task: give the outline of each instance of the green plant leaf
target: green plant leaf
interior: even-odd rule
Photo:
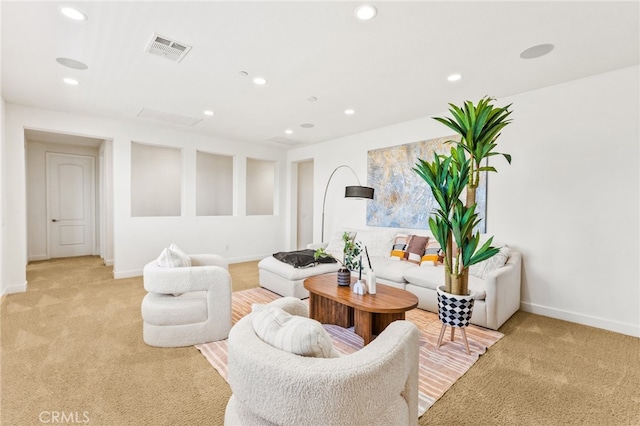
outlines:
[[[447,119],[436,117],[432,117],[436,120],[450,128],[455,132],[459,134],[464,134],[462,129],[459,125],[459,124],[449,119]]]
[[[490,166],[484,166],[486,167],[482,167],[478,168],[478,171],[488,171],[497,172],[497,171],[494,167]]]
[[[490,258],[497,254],[500,250],[498,248],[490,246],[494,237],[490,237],[483,245],[482,247],[474,252],[466,265],[471,266],[478,263],[482,261]],[[479,234],[476,235],[479,241]]]

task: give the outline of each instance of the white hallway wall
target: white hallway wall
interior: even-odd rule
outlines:
[[[33,108],[7,103],[5,107],[6,125],[3,179],[12,183],[3,194],[3,202],[13,207],[6,210],[6,228],[3,237],[4,246],[13,248],[5,253],[3,273],[2,293],[24,290],[26,283],[25,267],[27,259],[24,127],[29,128],[112,140],[113,162],[113,210],[114,276],[118,278],[139,275],[144,264],[156,257],[163,248],[174,242],[190,253],[205,252],[221,254],[232,262],[257,259],[279,250],[285,245],[283,216],[279,212],[284,204],[284,193],[280,187],[284,173],[285,151],[270,146],[260,147],[239,142],[216,139],[200,135],[144,125]],[[130,141],[183,148],[184,168],[182,202],[182,215],[178,217],[131,217],[131,189],[130,184],[131,166]],[[234,156],[236,196],[233,209],[239,215],[223,217],[196,217],[195,164],[197,150]],[[245,163],[248,156],[277,162],[276,216],[245,216]]]
[[[497,100],[498,106],[513,103],[513,123],[504,130],[497,150],[512,154],[514,162],[510,166],[500,156],[490,163],[500,171],[489,175],[488,190],[487,233],[521,251],[524,257],[521,308],[528,311],[640,337],[639,214],[640,187],[639,170],[639,69],[635,66]],[[288,152],[288,162],[315,159],[315,204],[314,237],[320,242],[322,198],[327,179],[334,168],[341,164],[350,164],[364,185],[367,174],[367,151],[450,135],[450,130],[429,117],[427,117],[294,150]],[[350,173],[339,171],[341,181],[332,181],[327,199],[326,240],[339,226],[366,227],[366,207],[364,202],[343,200],[342,186],[355,183]],[[435,116],[450,115],[446,110]],[[453,99],[458,105],[466,99]]]
[[[6,242],[5,239],[5,208],[6,204],[4,194],[6,194],[4,171],[5,171],[4,163],[6,155],[5,154],[5,100],[0,98],[0,295],[4,293],[4,289],[8,284],[9,281],[6,273],[5,262],[5,251],[4,247]]]

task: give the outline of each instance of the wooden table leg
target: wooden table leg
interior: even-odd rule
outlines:
[[[405,320],[405,312],[397,313],[373,313],[364,311],[354,310],[354,331],[364,339],[365,346],[369,343],[378,335],[392,322],[396,320]]]
[[[309,310],[309,318],[316,319],[317,317],[316,310],[317,312],[317,303],[316,299],[317,297],[315,294],[311,293],[309,295],[309,302],[308,306]]]
[[[373,313],[359,310],[354,310],[354,329],[355,333],[362,337],[364,341],[364,345],[369,344],[373,339]]]
[[[323,324],[332,324],[340,326],[344,328],[348,328],[354,325],[353,308],[344,305],[322,296],[310,293],[309,302],[309,317],[318,321]]]

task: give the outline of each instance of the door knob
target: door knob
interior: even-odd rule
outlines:
[[[52,222],[57,222],[57,219],[52,219]]]

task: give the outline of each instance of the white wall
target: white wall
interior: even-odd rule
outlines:
[[[46,191],[46,152],[52,152],[90,156],[94,158],[97,165],[98,149],[94,147],[39,142],[27,140],[26,166],[27,210],[27,249],[29,261],[48,259],[47,236],[48,227],[47,220]]]
[[[163,248],[174,242],[186,251],[193,253],[204,252],[221,254],[231,262],[256,259],[281,250],[285,245],[283,216],[246,216],[244,202],[238,202],[234,209],[239,214],[231,217],[196,217],[195,180],[196,151],[201,150],[234,156],[238,167],[234,164],[234,184],[240,192],[239,200],[244,200],[244,176],[247,156],[278,162],[279,173],[284,174],[285,152],[271,146],[255,146],[236,141],[227,141],[164,128],[32,108],[11,104],[6,104],[6,127],[5,172],[2,177],[12,184],[3,195],[3,202],[13,207],[7,210],[5,244],[13,249],[5,254],[6,278],[2,291],[25,289],[27,255],[24,128],[73,134],[111,140],[113,168],[113,200],[114,274],[116,278],[139,275],[144,264],[156,257]],[[131,141],[183,149],[184,166],[182,217],[131,217]],[[275,197],[283,197],[284,191],[278,190]]]
[[[514,161],[510,166],[499,156],[490,163],[499,170],[488,179],[487,232],[522,252],[524,260],[521,305],[523,310],[633,335],[640,336],[639,213],[639,68],[635,66],[497,100],[498,106],[513,103],[513,123],[505,129],[499,143],[498,151],[511,153]],[[345,163],[353,167],[362,182],[366,181],[367,154],[368,150],[450,135],[450,130],[429,117],[415,120],[290,151],[287,158],[290,163],[313,157],[315,163],[315,212],[321,212],[324,187],[331,172],[337,165]],[[366,227],[366,207],[364,202],[344,200],[341,192],[344,185],[354,183],[345,171],[343,182],[332,181],[328,192],[325,240],[340,226]],[[313,228],[316,241],[320,241],[320,215]],[[453,103],[460,104],[465,99],[453,99]],[[445,110],[435,116],[449,115]]]
[[[5,196],[0,195],[0,295],[5,295],[5,288],[8,288],[8,279],[6,276],[6,270],[4,267],[5,261],[4,257],[5,235]],[[6,194],[4,173],[5,147],[5,104],[4,99],[0,98],[0,194],[5,194]]]
[[[109,140],[104,140],[99,147],[99,168],[100,172],[99,179],[99,203],[98,201],[100,219],[99,226],[100,255],[103,260],[105,265],[113,266],[113,172],[113,165],[112,142]]]
[[[233,211],[233,157],[229,156],[224,156],[198,151],[196,155],[196,214],[199,216],[224,216],[231,215]]]
[[[502,209],[494,215],[490,209],[488,226],[492,232],[512,235],[526,251],[522,303],[523,310],[640,336],[639,212],[639,116],[639,67],[632,67],[520,95],[504,100],[514,102],[513,125],[505,129],[502,136],[515,141],[509,151],[516,162],[508,179],[491,179],[489,183],[489,201]]]
[[[246,213],[249,215],[269,215],[276,211],[274,199],[276,176],[276,165],[275,163],[258,159],[248,158],[246,164]]]
[[[131,143],[131,189],[132,217],[181,216],[183,164],[182,153],[180,149],[161,147],[136,143]]]
[[[314,183],[313,177],[314,169],[314,165],[313,161],[305,161],[297,163],[297,219],[296,223],[297,239],[297,249],[304,249],[309,244],[314,242],[313,235],[313,220],[314,216],[313,201],[314,193],[313,189]]]
[[[26,291],[27,285],[25,268],[27,263],[26,224],[26,193],[25,152],[24,129],[20,126],[12,126],[12,104],[5,103],[4,126],[4,146],[3,169],[2,173],[4,184],[2,195],[4,206],[4,231],[2,236],[3,240],[3,273],[2,294]]]

